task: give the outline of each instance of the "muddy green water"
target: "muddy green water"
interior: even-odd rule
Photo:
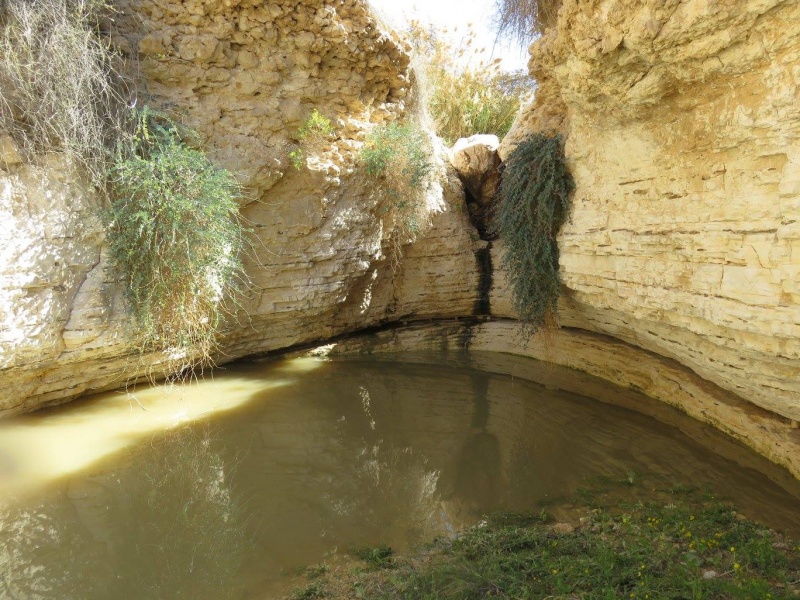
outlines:
[[[384,542],[399,548],[470,525],[491,509],[538,510],[542,502],[567,495],[598,475],[624,480],[632,471],[658,483],[706,486],[737,504],[751,518],[800,534],[800,493],[796,480],[719,434],[659,404],[577,374],[524,359],[499,355],[414,354],[382,358],[301,359],[233,365],[200,384],[101,395],[57,409],[0,423],[0,599],[271,598],[295,568],[319,562],[331,551]],[[599,396],[638,411],[586,398]]]

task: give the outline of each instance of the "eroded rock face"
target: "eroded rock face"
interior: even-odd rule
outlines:
[[[176,106],[185,113],[184,121],[209,141],[210,159],[238,174],[257,199],[280,180],[291,167],[287,143],[315,108],[333,123],[339,135],[329,162],[339,169],[352,167],[354,150],[370,125],[402,116],[409,87],[409,49],[397,35],[381,26],[371,15],[364,0],[282,0],[267,2],[260,0],[124,0],[115,38],[123,46],[138,51],[147,94],[139,101]]]
[[[758,405],[792,419],[800,420],[800,102],[800,4],[784,0],[701,2],[689,1],[565,0],[556,28],[531,47],[531,71],[541,84],[536,99],[499,150],[504,157],[522,136],[540,129],[554,129],[567,135],[566,152],[577,186],[570,218],[559,237],[561,274],[566,288],[561,324],[605,333],[660,355],[676,359],[706,379]]]
[[[407,116],[412,89],[407,46],[373,18],[364,0],[336,1],[189,0],[185,1],[127,0],[112,33],[120,48],[138,49],[143,80],[138,103],[178,112],[184,122],[199,131],[213,160],[237,174],[247,189],[241,212],[254,233],[245,260],[250,286],[230,309],[234,314],[223,336],[221,362],[250,354],[290,347],[398,319],[472,314],[479,281],[475,256],[482,244],[469,225],[459,181],[445,165],[443,148],[434,148],[436,173],[425,193],[425,212],[431,224],[413,247],[405,247],[403,260],[393,265],[385,199],[378,182],[366,176],[357,155],[370,128]],[[164,368],[164,356],[139,356],[129,340],[130,325],[119,286],[108,270],[97,200],[54,164],[27,165],[4,140],[0,174],[0,210],[4,216],[0,329],[0,416],[69,400],[87,391],[115,388],[145,372],[158,376]],[[331,121],[336,133],[327,143],[306,153],[305,165],[296,171],[289,157],[298,130],[315,108]]]

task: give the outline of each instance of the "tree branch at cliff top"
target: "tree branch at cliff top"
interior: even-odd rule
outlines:
[[[559,7],[562,0],[496,0],[495,7],[495,27],[497,31],[498,38],[506,38],[516,42],[522,46],[526,46],[547,29],[555,24]]]

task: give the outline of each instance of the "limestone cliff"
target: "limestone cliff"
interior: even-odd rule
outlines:
[[[505,156],[521,136],[538,129],[553,128],[567,134],[566,153],[577,185],[571,217],[560,235],[561,271],[566,290],[560,324],[609,335],[684,364],[703,377],[749,401],[794,420],[800,420],[800,106],[800,4],[793,1],[565,0],[556,26],[531,47],[531,72],[540,82],[539,94],[500,149]]]
[[[236,313],[225,333],[220,361],[319,340],[394,319],[471,314],[478,283],[474,254],[482,245],[470,232],[460,186],[438,158],[437,173],[425,197],[431,228],[395,269],[387,257],[388,232],[382,195],[358,164],[358,153],[368,131],[377,124],[401,118],[408,112],[413,89],[407,45],[372,16],[365,1],[285,0],[267,3],[260,0],[125,0],[111,30],[116,43],[131,56],[137,56],[141,78],[137,103],[177,109],[187,124],[199,131],[213,160],[237,174],[248,191],[241,212],[254,233],[246,259],[250,288],[232,309]],[[0,158],[0,210],[4,216],[0,324],[0,416],[64,401],[88,391],[118,387],[147,370],[158,374],[162,356],[139,356],[128,341],[129,324],[120,290],[107,269],[97,199],[51,160],[31,165],[23,161],[5,139]],[[290,164],[292,137],[314,108],[332,121],[337,138],[311,154],[299,171]]]

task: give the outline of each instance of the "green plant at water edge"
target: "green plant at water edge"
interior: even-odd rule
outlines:
[[[394,563],[394,551],[388,545],[383,544],[373,547],[365,547],[357,549],[352,552],[353,555],[366,563],[372,568],[377,569],[391,568]]]
[[[763,527],[738,518],[732,508],[716,501],[692,497],[667,507],[655,502],[621,502],[613,513],[597,508],[584,518],[584,525],[561,532],[535,523],[512,522],[507,518],[489,517],[485,526],[471,530],[434,557],[396,578],[372,597],[381,598],[476,598],[488,595],[501,598],[633,598],[641,600],[671,598],[715,598],[738,599],[793,598],[800,573],[800,557],[785,540]]]
[[[409,123],[402,124],[393,123],[377,127],[369,134],[360,155],[368,175],[378,181],[378,186],[386,201],[384,207],[387,225],[397,245],[414,241],[425,225],[424,193],[428,186],[428,179],[433,167],[429,149],[425,135],[421,129]]]
[[[130,147],[120,148],[117,160],[109,174],[112,196],[108,229],[111,265],[124,283],[128,304],[141,334],[143,351],[169,349],[180,365],[187,366],[192,354],[199,352],[201,365],[209,362],[224,315],[223,301],[235,292],[242,273],[240,254],[243,247],[243,230],[238,214],[239,185],[231,173],[212,164],[203,152],[190,145],[197,142],[197,135],[161,113],[145,108],[135,114],[136,124]]]
[[[574,187],[573,179],[566,166],[561,136],[537,133],[520,143],[507,159],[498,195],[498,201],[492,223],[493,231],[505,241],[506,249],[502,259],[512,288],[512,301],[521,321],[526,324],[527,334],[535,333],[541,326],[554,324],[560,285],[558,273],[559,252],[556,237],[567,216]]]
[[[0,5],[0,135],[8,135],[28,158],[47,153],[58,152],[68,166],[79,167],[100,191],[104,188],[108,161],[119,138],[126,134],[128,85],[121,75],[122,59],[101,31],[100,21],[112,11],[111,3],[101,0],[1,0]]]
[[[701,492],[679,493],[654,488],[650,481],[631,485],[625,481],[589,490],[589,501],[579,498],[561,498],[559,514],[568,515],[572,523],[548,523],[533,515],[493,514],[484,518],[481,523],[449,540],[437,540],[431,547],[410,557],[396,556],[391,570],[373,569],[330,577],[331,598],[342,598],[467,600],[487,597],[511,599],[555,598],[660,600],[665,599],[791,599],[800,594],[800,546],[783,535],[748,520],[710,494]]]
[[[290,596],[290,600],[310,600],[324,598],[327,596],[325,589],[324,584],[320,582],[313,582],[302,588],[294,591]]]
[[[300,144],[289,152],[289,157],[291,162],[295,169],[300,170],[307,154],[319,152],[335,133],[333,126],[330,120],[323,115],[315,108],[304,124],[297,131],[296,136]]]

